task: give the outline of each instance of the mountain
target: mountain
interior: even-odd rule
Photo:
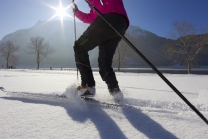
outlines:
[[[58,21],[57,20],[48,22],[42,21],[38,21],[33,27],[26,29],[22,29],[15,32],[7,35],[3,38],[1,42],[4,42],[10,40],[16,45],[20,47],[19,58],[19,62],[18,67],[36,67],[35,56],[26,53],[27,47],[30,43],[30,38],[38,36],[43,37],[45,42],[48,42],[51,47],[55,50],[55,53],[51,55],[52,60],[48,61],[44,60],[41,67],[62,67],[75,66],[74,57],[73,46],[75,37],[74,36],[74,25],[73,21],[63,21],[63,25]],[[127,29],[126,35],[133,43],[137,48],[139,50],[152,62],[157,66],[166,66],[171,61],[167,59],[162,48],[163,43],[168,39],[160,37],[151,32],[147,31],[135,26],[131,26]],[[132,51],[130,47],[129,47],[131,55],[125,58],[125,63],[123,66],[127,67],[131,67],[146,66],[146,64],[136,53]],[[97,67],[98,48],[93,50],[89,52],[92,67]],[[77,38],[85,31],[88,25],[80,22],[76,22],[76,32]],[[4,62],[0,60],[1,64]]]
[[[74,36],[74,25],[72,21],[64,21],[62,26],[60,22],[61,21],[51,21],[46,23],[45,21],[38,21],[34,26],[28,29],[23,29],[7,35],[3,38],[1,42],[4,42],[9,40],[13,42],[15,45],[19,46],[21,51],[19,53],[19,66],[24,66],[28,67],[32,66],[32,67],[36,66],[35,59],[35,57],[26,53],[27,47],[30,43],[31,36],[32,37],[36,37],[37,36],[43,37],[45,42],[49,43],[49,44],[55,51],[56,52],[51,55],[52,60],[49,61],[45,60],[43,61],[42,66],[55,66],[59,67],[64,66],[74,65],[74,60],[73,45],[75,37]],[[78,22],[76,23],[77,27],[77,37],[79,37],[83,31],[87,28],[88,25]]]
[[[164,51],[163,46],[167,39],[163,37],[160,37],[153,33],[146,30],[140,28],[136,26],[133,26],[131,25],[126,32],[126,36],[141,53],[151,62],[155,65],[158,66],[169,66],[171,62],[173,61],[169,59]],[[127,61],[128,65],[129,66],[134,67],[143,66],[147,66],[147,65],[136,53],[131,50],[128,51],[131,51],[131,55],[129,58],[131,62],[129,64]],[[129,49],[131,49],[130,47]]]

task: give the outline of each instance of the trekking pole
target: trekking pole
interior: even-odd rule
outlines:
[[[76,42],[76,24],[75,15],[75,11],[74,14],[74,30],[75,40]],[[79,72],[77,67],[77,81],[78,79],[79,81],[78,74],[79,74],[78,71]],[[72,3],[74,3],[74,0],[72,0]]]
[[[85,0],[96,12],[114,31],[131,47],[149,66],[163,79],[176,94],[198,115],[207,125],[208,123],[208,121],[201,112],[200,112],[189,102],[175,86],[160,72],[146,57],[133,45],[130,41],[115,28],[101,13],[91,2],[88,1],[90,0]]]

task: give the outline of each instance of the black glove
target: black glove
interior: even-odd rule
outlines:
[[[77,5],[74,3],[72,4],[74,4],[73,7],[73,12],[75,13],[78,9]]]

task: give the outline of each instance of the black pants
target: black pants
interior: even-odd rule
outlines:
[[[108,86],[108,88],[113,88],[118,86],[118,82],[112,67],[112,60],[119,42],[120,42],[121,39],[110,26],[101,19],[101,17],[97,17],[95,20],[86,30],[75,43],[74,48],[76,65],[80,72],[82,81],[81,85],[84,87],[89,86],[87,87],[95,86],[95,83],[92,71],[90,64],[88,52],[89,51],[93,49],[97,46],[99,46],[99,55],[98,60],[99,72],[102,78],[106,83]],[[120,33],[124,35],[125,33],[127,24],[126,19],[123,15],[118,14],[114,13],[110,13],[104,15],[108,20]]]

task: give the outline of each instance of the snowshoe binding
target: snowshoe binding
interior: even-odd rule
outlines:
[[[86,87],[78,86],[77,89],[78,93],[81,98],[90,98],[95,96],[95,94],[96,90],[94,86],[92,87]]]

